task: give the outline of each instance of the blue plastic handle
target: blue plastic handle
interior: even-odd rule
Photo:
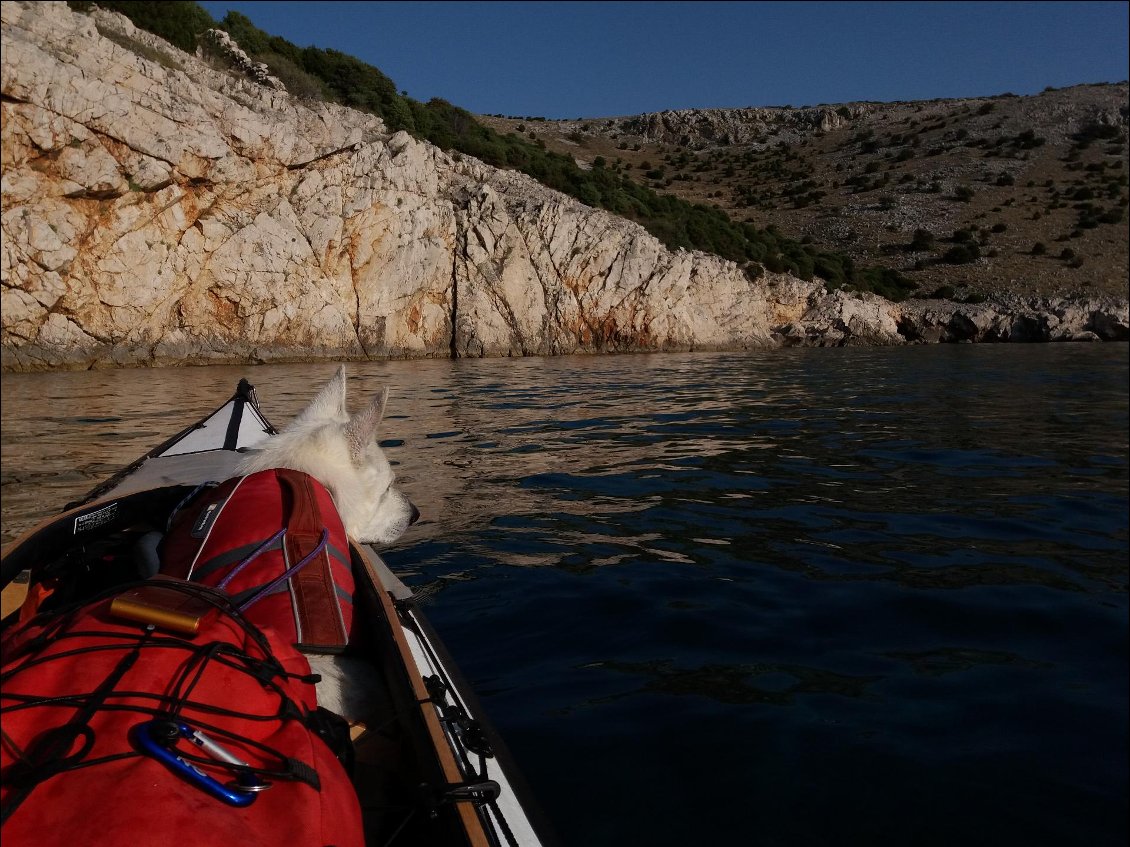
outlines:
[[[257,795],[255,791],[238,790],[220,782],[177,755],[169,744],[168,735],[163,733],[164,737],[155,736],[154,729],[167,729],[170,724],[166,721],[149,721],[135,726],[132,731],[136,742],[143,752],[168,766],[176,773],[196,785],[209,794],[233,806],[242,807],[248,806],[255,800]],[[179,724],[174,724],[179,734],[183,733]]]

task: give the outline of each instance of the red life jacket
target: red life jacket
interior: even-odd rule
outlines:
[[[351,780],[326,743],[307,726],[317,703],[308,664],[297,645],[331,650],[345,643],[351,628],[353,583],[348,565],[349,543],[327,490],[309,477],[290,471],[268,471],[224,483],[179,516],[163,544],[163,575],[218,586],[241,602],[269,588],[243,615],[208,612],[192,636],[151,629],[112,613],[110,596],[70,612],[41,615],[5,637],[3,644],[3,742],[0,746],[0,801],[8,815],[2,830],[4,844],[106,847],[145,845],[272,847],[298,845],[352,847],[364,844],[359,805]],[[139,751],[138,728],[167,712],[185,725],[202,732],[273,784],[243,808],[218,800],[174,765]],[[270,590],[271,583],[313,552],[311,559],[293,578]],[[230,770],[197,764],[220,783],[234,778]],[[253,556],[255,549],[285,526],[280,542]],[[173,749],[179,756],[202,752],[183,739]],[[188,599],[200,590],[175,582]]]
[[[263,589],[319,546],[323,529],[327,534],[325,546],[299,572],[245,610],[250,621],[290,637],[305,652],[337,651],[347,645],[352,626],[352,598],[355,589],[350,562],[348,538],[328,490],[309,475],[286,469],[273,469],[226,481],[179,515],[162,545],[162,574],[220,587],[235,598],[248,598],[257,589]],[[285,534],[229,580],[232,570],[285,527]]]

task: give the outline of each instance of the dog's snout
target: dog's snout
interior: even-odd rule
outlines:
[[[420,512],[413,503],[409,503],[410,508],[409,525],[415,524],[420,517]]]

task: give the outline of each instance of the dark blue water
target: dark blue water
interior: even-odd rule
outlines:
[[[768,351],[745,354],[351,364],[351,392],[393,386],[383,444],[424,518],[384,557],[427,599],[424,608],[508,744],[561,840],[568,845],[1123,845],[1127,843],[1128,609],[1128,349],[1126,345],[1010,345]],[[4,377],[4,535],[47,507],[34,497],[75,495],[180,427],[187,409],[203,414],[244,375],[256,383],[269,417],[283,424],[334,371],[329,364]]]
[[[953,845],[1115,845],[1127,841],[1127,348],[1041,347],[804,351],[770,354],[512,363],[505,374],[457,362],[459,455],[469,496],[496,505],[490,521],[418,540],[387,557],[437,594],[426,608],[519,760],[543,805],[568,844]]]

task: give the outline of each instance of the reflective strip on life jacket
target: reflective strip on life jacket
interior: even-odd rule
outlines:
[[[288,579],[285,587],[265,595],[245,611],[249,621],[291,636],[294,643],[308,652],[334,652],[347,646],[352,624],[354,583],[348,553],[349,541],[328,490],[310,475],[287,469],[272,469],[225,482],[180,514],[163,543],[161,573],[224,588],[232,597],[248,597],[277,579],[318,547],[324,529],[328,534],[327,543],[307,565]],[[266,547],[240,571],[234,572],[245,560],[282,528],[286,530],[280,541]]]

